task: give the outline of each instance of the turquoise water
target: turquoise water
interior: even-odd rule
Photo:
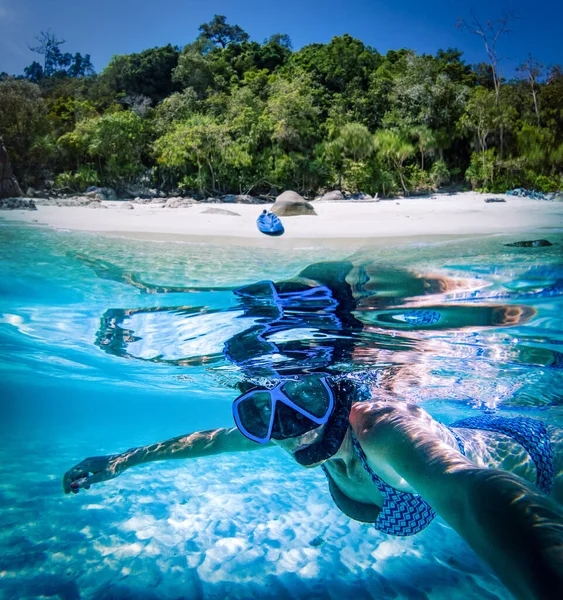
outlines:
[[[351,258],[358,264],[376,263],[381,284],[378,301],[359,316],[366,319],[364,330],[339,333],[317,321],[277,334],[279,348],[345,348],[336,361],[317,353],[335,373],[356,371],[389,396],[411,399],[445,422],[487,410],[533,415],[562,426],[563,279],[562,236],[550,234],[551,248],[505,248],[504,243],[543,236],[495,237],[377,248],[303,247],[282,250],[139,241],[4,225],[0,227],[0,366],[3,385],[0,409],[0,598],[59,598],[339,598],[348,593],[358,598],[510,598],[509,594],[456,534],[440,519],[414,538],[394,539],[349,519],[334,509],[321,471],[301,469],[277,448],[246,454],[148,464],[75,496],[62,494],[62,473],[85,457],[113,453],[193,431],[233,425],[229,407],[248,371],[224,357],[223,344],[261,319],[247,311],[232,289],[258,281],[288,279],[313,262]],[[423,311],[440,314],[444,326],[420,326]],[[401,280],[413,293],[390,305]],[[492,323],[483,324],[482,315],[501,304]],[[442,281],[457,281],[449,290]]]

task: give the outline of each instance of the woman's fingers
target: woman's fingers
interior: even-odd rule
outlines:
[[[68,494],[71,492],[75,494],[82,488],[89,489],[90,485],[102,480],[98,473],[93,472],[82,463],[67,471],[63,478],[63,484],[64,492]]]

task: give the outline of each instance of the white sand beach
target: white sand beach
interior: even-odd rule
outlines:
[[[551,230],[563,228],[563,203],[472,192],[441,194],[423,198],[403,198],[376,202],[316,201],[312,203],[317,215],[283,217],[285,233],[281,238],[270,238],[257,231],[256,219],[264,208],[270,209],[272,205],[222,204],[195,203],[190,207],[168,208],[164,206],[166,200],[141,203],[104,201],[98,207],[44,206],[38,201],[38,211],[13,210],[0,212],[0,219],[21,222],[63,230],[93,232],[106,235],[153,239],[218,242],[222,244],[249,245],[277,245],[293,241],[372,241],[393,238],[417,238],[483,235],[506,233],[529,232],[545,235]],[[205,214],[210,209],[220,209],[236,214]],[[490,197],[503,198],[505,202],[486,203],[485,199]]]

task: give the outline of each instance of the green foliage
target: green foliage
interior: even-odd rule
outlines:
[[[177,66],[179,54],[178,49],[168,44],[167,46],[146,50],[138,54],[123,55],[113,56],[108,65],[99,76],[102,83],[107,83],[110,91],[116,95],[131,96],[141,95],[149,98],[155,104],[167,97],[176,89],[172,76],[174,70]]]
[[[33,172],[42,166],[42,158],[34,150],[35,139],[47,134],[49,130],[46,105],[41,95],[41,91],[38,85],[23,80],[7,79],[0,83],[0,130],[10,157],[13,169],[20,183],[24,184],[30,182],[34,179]]]
[[[472,154],[470,164],[465,174],[465,178],[471,185],[472,189],[483,189],[483,191],[492,191],[491,188],[494,182],[496,152],[494,148],[480,152]]]
[[[76,192],[83,192],[90,186],[95,186],[99,185],[100,181],[98,174],[92,167],[85,166],[81,166],[75,173],[67,172],[60,173],[55,179],[55,187],[63,189],[69,189]]]
[[[134,54],[114,56],[100,75],[95,75],[88,55],[62,53],[63,42],[48,30],[39,36],[37,50],[44,60],[27,66],[24,78],[15,79],[0,73],[0,125],[18,178],[25,184],[57,177],[57,183],[78,190],[91,183],[121,186],[150,172],[155,184],[167,190],[178,186],[204,193],[268,191],[271,186],[312,194],[331,188],[388,195],[426,192],[464,178],[476,189],[499,191],[522,186],[546,191],[560,187],[563,170],[563,69],[556,65],[546,70],[530,56],[522,66],[518,80],[495,82],[490,65],[466,65],[460,51],[450,48],[427,56],[405,49],[382,54],[349,35],[335,36],[328,44],[310,44],[293,53],[289,36],[275,33],[262,43],[251,41],[245,31],[218,15],[199,28],[200,35],[181,50],[171,44]]]
[[[449,182],[451,177],[451,173],[444,161],[438,159],[433,165],[431,169],[430,176],[433,184],[435,188],[438,188]]]
[[[163,136],[157,139],[154,145],[155,156],[159,165],[173,172],[184,176],[184,181],[190,180],[200,192],[215,192],[223,169],[229,161],[230,156],[227,151],[231,141],[225,126],[214,121],[211,117],[197,113],[184,122],[176,124],[173,129]]]
[[[94,71],[89,53],[83,56],[79,53],[72,54],[61,52],[60,46],[66,43],[64,40],[58,40],[56,35],[50,30],[40,32],[36,39],[38,45],[30,50],[44,56],[44,62],[42,66],[36,61],[24,69],[24,74],[31,81],[37,83],[43,79],[53,77],[60,78],[69,77],[78,78],[93,75]]]
[[[215,15],[211,22],[203,24],[199,27],[200,34],[198,38],[216,44],[224,48],[229,44],[234,44],[243,42],[248,40],[249,36],[242,28],[237,25],[228,25],[226,21],[226,17],[222,15]]]
[[[179,84],[183,89],[190,88],[197,94],[198,98],[203,98],[206,96],[208,89],[212,88],[214,84],[213,60],[206,54],[209,47],[204,41],[198,41],[186,46],[178,59],[178,63],[172,74],[173,81]]]
[[[409,143],[406,137],[399,133],[389,130],[380,130],[375,133],[374,140],[374,147],[378,158],[384,163],[386,163],[390,171],[398,175],[403,191],[408,194],[408,189],[405,177],[405,161],[415,154],[415,148]]]
[[[315,105],[314,98],[310,91],[310,82],[304,77],[289,80],[281,77],[273,79],[269,87],[270,94],[265,108],[264,119],[267,127],[271,130],[273,142],[286,152],[297,151],[303,151],[312,147],[318,126],[319,109]]]
[[[144,171],[142,157],[146,147],[147,133],[145,124],[141,118],[130,111],[122,111],[113,113],[107,113],[100,117],[85,119],[79,122],[73,131],[60,137],[58,142],[62,147],[76,152],[97,169],[101,183],[119,187],[132,181]]]

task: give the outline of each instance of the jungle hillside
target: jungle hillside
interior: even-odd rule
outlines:
[[[272,194],[289,188],[309,197],[330,189],[384,196],[420,194],[455,186],[494,192],[521,187],[547,192],[563,189],[563,68],[559,65],[546,66],[524,54],[514,77],[504,78],[500,50],[504,34],[509,36],[509,17],[483,24],[475,19],[459,22],[460,36],[479,35],[483,40],[483,63],[467,65],[460,50],[452,48],[421,55],[409,49],[390,50],[385,54],[348,35],[335,37],[327,44],[314,43],[294,52],[289,36],[277,33],[260,43],[219,14],[211,22],[200,25],[198,38],[181,48],[170,44],[134,54],[116,56],[97,74],[88,54],[66,51],[65,42],[50,30],[39,33],[33,48],[39,58],[18,75],[0,74],[0,132],[21,188],[56,189],[65,192],[82,192],[90,186],[108,186],[121,191],[138,184],[166,193],[188,194],[198,198],[228,194]]]

